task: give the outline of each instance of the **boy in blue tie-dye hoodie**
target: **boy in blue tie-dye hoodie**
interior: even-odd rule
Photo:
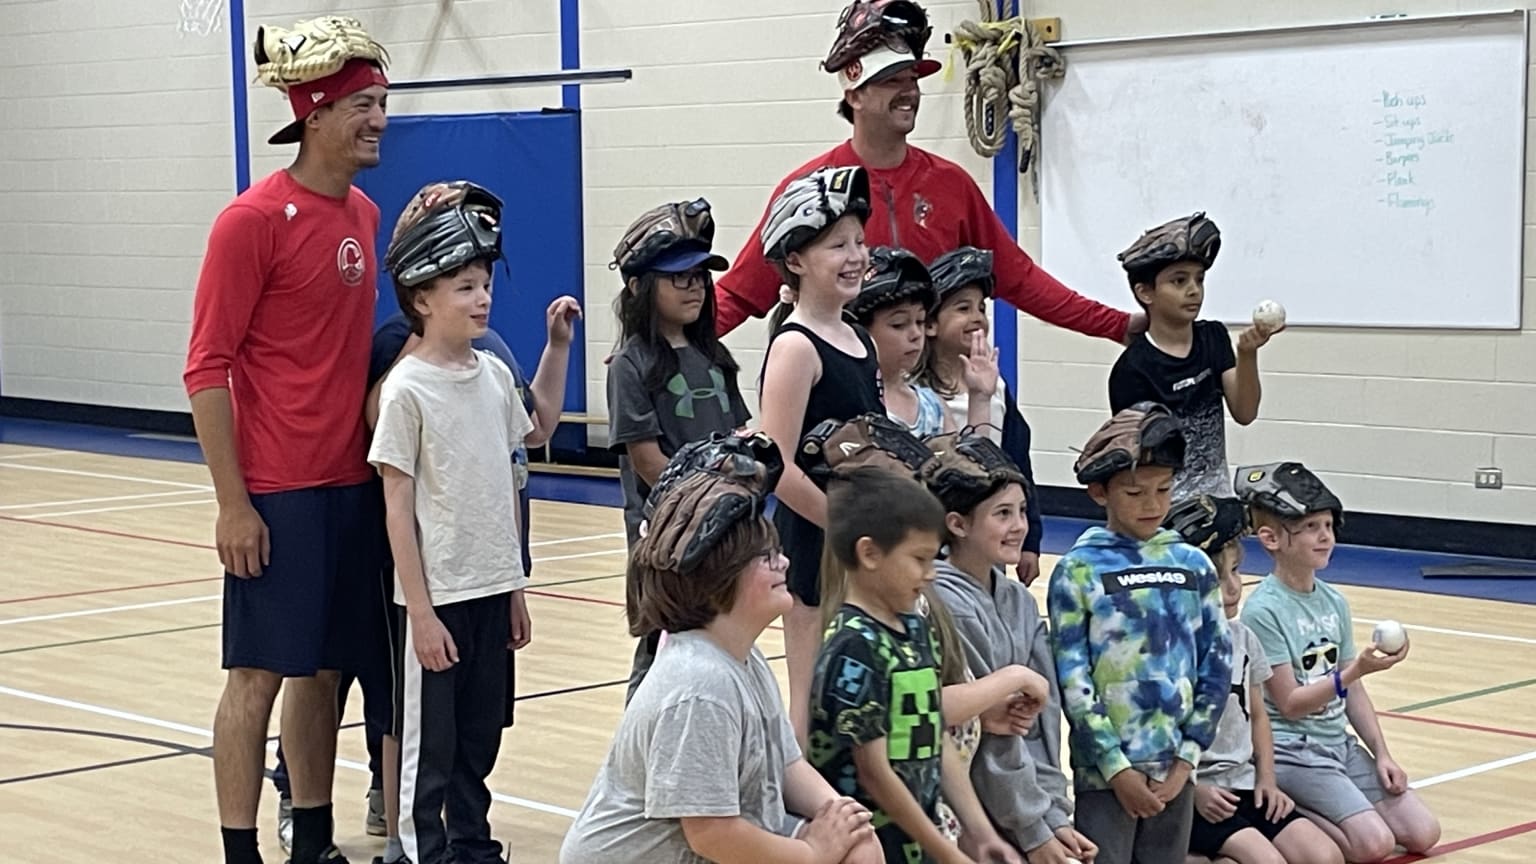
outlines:
[[[1076,796],[1076,828],[1099,846],[1099,864],[1184,864],[1195,801],[1189,775],[1212,740],[1229,691],[1231,646],[1216,570],[1207,556],[1161,525],[1168,513],[1174,473],[1183,463],[1184,439],[1178,423],[1165,406],[1143,402],[1119,412],[1092,436],[1075,466],[1078,479],[1107,511],[1107,527],[1088,529],[1059,561],[1049,583],[1048,603],[1060,689],[1071,729],[1070,750]]]

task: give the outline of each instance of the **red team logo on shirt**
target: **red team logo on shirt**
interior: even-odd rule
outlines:
[[[337,252],[337,267],[343,282],[350,287],[362,283],[366,270],[364,253],[359,241],[347,236],[341,243]]]

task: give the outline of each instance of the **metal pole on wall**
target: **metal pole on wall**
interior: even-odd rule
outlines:
[[[243,0],[229,0],[231,66],[232,70],[232,100],[236,193],[241,193],[250,186],[250,161],[248,99],[248,84],[246,78],[245,16]]]
[[[1018,235],[1018,139],[1005,115],[994,119],[1006,129],[1002,150],[993,159],[993,207],[1000,220],[1017,243]],[[1020,399],[1017,376],[1018,364],[1017,347],[1018,313],[1010,304],[994,298],[993,320],[994,341],[999,353],[999,363],[1001,376],[1013,392],[1015,399]],[[1018,13],[1016,9],[1011,13],[1008,7],[1017,5],[1007,0],[996,0],[998,20],[1005,20]]]

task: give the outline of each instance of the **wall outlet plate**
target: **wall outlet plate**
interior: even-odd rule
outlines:
[[[1502,489],[1502,470],[1495,467],[1475,468],[1474,479],[1475,489]]]
[[[1028,25],[1034,29],[1043,43],[1054,43],[1062,40],[1062,31],[1061,20],[1058,16],[1051,18],[1034,18],[1028,20]]]

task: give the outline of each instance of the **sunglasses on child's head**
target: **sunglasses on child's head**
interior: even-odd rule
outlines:
[[[1331,667],[1336,664],[1339,654],[1338,647],[1330,645],[1326,649],[1309,651],[1302,658],[1302,664],[1305,670],[1309,672],[1313,670],[1320,658],[1326,659],[1327,664]]]

